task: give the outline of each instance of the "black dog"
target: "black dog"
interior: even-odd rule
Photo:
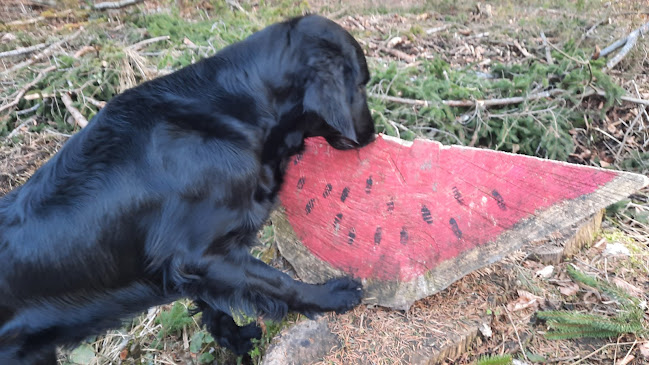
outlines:
[[[205,60],[129,90],[116,97],[24,185],[0,199],[0,365],[55,363],[55,346],[69,345],[120,324],[123,318],[185,296],[194,299],[205,324],[218,343],[241,355],[251,349],[251,339],[260,337],[262,331],[254,324],[238,328],[231,316],[234,311],[280,320],[290,309],[311,316],[327,311],[345,312],[361,302],[361,284],[349,278],[334,279],[318,286],[298,282],[249,255],[249,249],[274,206],[289,157],[302,149],[305,137],[322,136],[337,149],[357,148],[372,142],[375,128],[366,103],[365,88],[369,75],[363,52],[352,36],[330,20],[313,15],[275,24]]]

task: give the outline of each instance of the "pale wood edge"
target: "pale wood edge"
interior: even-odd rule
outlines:
[[[547,265],[556,265],[572,257],[583,249],[584,247],[592,244],[601,228],[601,224],[605,213],[605,209],[601,209],[600,211],[558,232],[553,233],[550,237],[540,241],[532,243],[522,249],[526,252],[530,252],[531,259],[535,260]]]

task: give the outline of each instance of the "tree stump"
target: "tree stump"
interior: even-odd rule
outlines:
[[[585,246],[592,244],[595,237],[600,230],[605,210],[603,209],[598,212],[573,224],[566,228],[551,234],[540,242],[535,242],[529,249],[531,258],[547,265],[557,265],[576,254]]]
[[[494,262],[526,244],[544,239],[551,233],[559,231],[646,186],[649,179],[642,175],[583,166],[488,150],[456,146],[443,146],[435,141],[421,140],[408,142],[380,135],[374,143],[359,150],[341,151],[333,149],[321,138],[309,138],[304,153],[295,157],[287,171],[284,187],[280,194],[282,206],[273,216],[279,250],[292,265],[301,279],[307,282],[322,282],[332,277],[351,275],[363,281],[365,292],[364,303],[407,310],[414,301],[438,292],[465,275]]]

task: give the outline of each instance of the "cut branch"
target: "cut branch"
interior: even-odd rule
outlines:
[[[86,127],[88,123],[87,119],[81,114],[79,110],[72,105],[72,100],[69,95],[69,94],[65,93],[61,95],[61,99],[64,104],[66,108],[70,113],[77,124],[82,128]]]
[[[541,31],[540,35],[544,44],[544,45],[546,60],[548,63],[549,64],[554,64],[553,57],[552,57],[550,48],[549,43],[543,31],[542,33]]]
[[[46,17],[40,16],[37,17],[24,20],[18,20],[7,23],[6,24],[7,26],[12,27],[26,25],[37,23],[46,19],[44,18]]]
[[[409,105],[424,106],[424,107],[437,104],[441,104],[453,107],[462,107],[481,106],[485,107],[506,105],[515,104],[551,97],[566,92],[561,89],[556,89],[554,90],[531,94],[524,97],[517,97],[481,100],[443,100],[439,102],[404,98],[371,93],[370,96],[386,101]]]
[[[517,104],[540,99],[557,96],[566,92],[564,89],[555,89],[553,90],[536,93],[523,97],[517,97],[477,100],[453,100],[431,101],[405,98],[385,95],[373,93],[369,93],[369,96],[385,101],[408,105],[428,107],[427,106],[443,104],[452,107],[470,107],[474,106],[481,107],[487,107]],[[629,102],[649,106],[649,100],[642,99],[626,96],[620,96],[618,99]],[[603,97],[607,96],[606,92],[598,89],[591,89],[581,94],[576,97],[584,98],[596,94]]]
[[[620,96],[619,98],[620,100],[629,102],[641,105],[649,106],[649,100],[648,100],[637,98],[626,96]],[[607,97],[607,95],[605,91],[598,89],[592,88],[589,90],[584,92],[583,94],[579,95],[582,98],[588,97],[596,94],[603,97]]]
[[[4,105],[0,106],[0,114],[14,107],[19,103],[21,99],[28,90],[42,80],[48,72],[55,70],[58,66],[50,66],[39,73],[39,75],[21,89],[19,90],[14,99],[14,100]]]
[[[77,59],[90,52],[95,52],[96,50],[96,48],[92,46],[84,46],[76,52],[75,53],[73,57]]]
[[[19,133],[23,128],[29,124],[34,122],[35,121],[35,117],[31,117],[23,122],[12,130],[6,137],[6,140],[9,140]]]
[[[386,53],[388,53],[392,55],[409,63],[412,63],[416,61],[416,57],[399,50],[380,46],[380,50]]]
[[[514,40],[513,44],[519,51],[522,55],[528,58],[536,58],[535,56],[530,53],[516,40]]]
[[[85,96],[82,95],[84,99],[85,100],[89,102],[91,104],[100,109],[104,107],[108,103],[104,101],[97,100],[91,97]]]
[[[19,70],[45,58],[50,56],[54,52],[57,47],[78,37],[81,33],[82,29],[54,43],[41,52],[35,55],[29,59],[13,66],[13,67],[4,71],[0,74],[7,74]]]
[[[427,35],[430,35],[447,29],[451,27],[453,25],[449,24],[444,24],[444,25],[437,27],[428,29],[425,31]]]
[[[630,51],[636,43],[639,36],[649,31],[649,22],[644,24],[644,25],[630,33],[625,39],[624,47],[620,51],[620,52],[608,61],[604,70],[611,69],[617,65]],[[600,52],[600,57],[604,56],[603,55],[604,51]]]
[[[98,3],[93,5],[93,9],[98,10],[114,9],[118,9],[132,5],[142,2],[144,1],[142,0],[120,0],[122,1],[108,2],[104,2]]]
[[[0,52],[0,58],[15,56],[34,52],[46,47],[47,45],[46,43],[43,43],[32,46],[26,47],[21,47],[13,50],[2,52]]]
[[[127,47],[129,49],[133,50],[137,50],[145,46],[153,43],[170,39],[170,36],[160,36],[141,41]]]

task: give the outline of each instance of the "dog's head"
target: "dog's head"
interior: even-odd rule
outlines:
[[[336,23],[321,16],[309,15],[296,20],[292,33],[292,38],[297,40],[296,44],[302,63],[307,69],[300,73],[304,81],[303,107],[305,112],[316,118],[307,134],[311,136],[323,136],[335,149],[350,149],[364,146],[373,141],[375,137],[374,123],[367,104],[365,88],[370,76],[365,57],[360,46],[353,36]]]

